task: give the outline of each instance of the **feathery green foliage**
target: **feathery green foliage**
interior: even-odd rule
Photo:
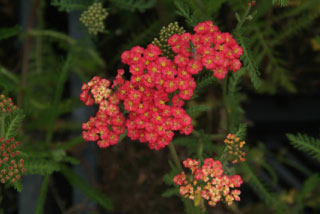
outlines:
[[[288,0],[272,0],[272,4],[278,4],[282,6],[286,6],[288,4]]]
[[[43,214],[44,208],[45,203],[48,190],[49,183],[50,179],[50,175],[45,175],[42,182],[41,189],[39,196],[37,200],[37,201],[35,209],[35,214]]]
[[[246,176],[249,178],[249,184],[254,191],[257,195],[259,197],[269,206],[270,206],[276,209],[277,213],[284,213],[287,208],[285,204],[277,199],[276,195],[268,190],[268,189],[260,180],[256,175],[256,174],[252,169],[247,163],[242,163],[241,167]]]
[[[304,201],[308,196],[309,194],[309,197],[313,197],[312,196],[310,193],[318,186],[320,182],[320,178],[318,174],[314,174],[308,178],[304,183],[302,188],[296,196],[297,205],[300,211],[303,209],[304,205]]]
[[[116,7],[120,9],[127,10],[131,12],[139,11],[140,12],[144,12],[144,11],[153,7],[154,7],[157,1],[155,0],[110,0],[111,5],[112,7]]]
[[[17,26],[6,28],[0,28],[0,40],[6,39],[14,36],[20,33],[22,29],[20,25],[15,25]]]
[[[174,0],[174,3],[177,9],[177,14],[185,18],[188,24],[192,27],[198,24],[199,20],[199,19],[194,12],[191,12],[191,10],[188,4],[183,0]]]
[[[69,168],[63,165],[61,167],[61,172],[70,184],[74,186],[80,190],[87,198],[92,200],[96,202],[102,207],[107,210],[112,210],[114,209],[112,203],[109,198],[105,196],[102,192],[95,188],[91,186],[79,175],[74,172]]]
[[[201,93],[210,86],[214,83],[218,82],[217,81],[217,79],[213,76],[212,71],[206,71],[199,77],[198,78],[196,82],[196,88],[192,97],[192,99],[194,99],[198,98]]]
[[[245,37],[239,33],[239,34],[236,35],[236,38],[243,50],[243,55],[241,56],[241,60],[243,60],[244,64],[244,66],[248,71],[252,82],[254,87],[257,89],[260,87],[261,81],[259,77],[260,75],[260,71],[258,70],[258,66],[255,61],[251,53],[250,48],[249,40]]]
[[[51,3],[52,6],[54,6],[58,7],[58,10],[61,11],[69,12],[77,10],[84,10],[93,2],[89,0],[52,0]]]
[[[17,131],[20,126],[21,128],[21,124],[24,118],[24,115],[21,110],[15,110],[15,111],[7,116],[6,119],[5,137],[5,139],[10,139],[8,138],[14,137],[17,135]]]
[[[178,196],[180,195],[179,190],[179,188],[177,187],[173,188],[169,188],[164,192],[162,193],[162,197],[168,198],[174,196]]]
[[[289,134],[286,135],[289,140],[290,144],[295,148],[308,154],[312,157],[318,159],[320,159],[320,139],[317,139],[309,136],[305,134],[298,133],[297,135]]]
[[[58,163],[56,161],[41,159],[27,159],[26,161],[25,159],[24,168],[26,169],[26,173],[29,174],[33,174],[46,175],[51,174],[55,171],[59,171],[60,167]]]
[[[192,106],[187,109],[186,108],[186,113],[187,113],[191,116],[195,116],[201,113],[209,110],[210,109],[209,106],[203,105],[195,105],[197,106]]]
[[[61,99],[65,83],[67,80],[70,68],[70,55],[68,55],[66,60],[60,73],[57,84],[53,102],[50,109],[51,115],[50,121],[48,121],[49,127],[47,131],[46,142],[48,143],[51,141],[53,134],[54,125],[56,120],[59,115],[58,108],[59,103]]]

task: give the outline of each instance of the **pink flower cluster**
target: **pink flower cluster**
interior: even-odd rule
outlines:
[[[211,21],[207,21],[200,23],[194,27],[195,34],[186,33],[179,35],[177,34],[170,37],[168,43],[171,47],[173,51],[177,54],[174,58],[174,62],[178,65],[188,67],[192,74],[192,70],[202,70],[202,66],[213,71],[213,75],[219,79],[223,79],[230,69],[235,72],[241,68],[241,63],[239,59],[243,52],[242,48],[239,46],[230,33],[224,33],[220,32],[217,26],[213,25]],[[190,49],[190,45],[191,41],[194,46],[194,50]]]
[[[97,144],[103,148],[108,146],[117,144],[120,134],[124,133],[125,129],[125,118],[120,111],[119,105],[120,101],[115,93],[109,88],[110,84],[110,80],[102,79],[96,75],[88,84],[83,84],[82,88],[82,92],[79,99],[87,105],[91,105],[94,103],[99,104],[99,110],[96,115],[96,117],[91,117],[87,123],[82,124],[82,129],[85,130],[81,133],[85,141],[98,141]]]
[[[150,44],[145,49],[137,45],[130,50],[122,52],[121,58],[123,63],[129,66],[130,80],[123,79],[124,70],[120,68],[112,85],[108,80],[95,77],[87,84],[83,84],[80,98],[86,105],[99,104],[99,110],[96,117],[91,117],[89,121],[83,124],[83,138],[88,141],[98,141],[99,147],[106,147],[117,143],[120,135],[127,129],[127,136],[133,140],[138,140],[142,143],[148,142],[148,148],[158,150],[163,148],[171,142],[174,135],[174,131],[178,131],[182,134],[188,135],[193,132],[192,120],[182,107],[185,100],[190,100],[196,87],[196,83],[192,75],[198,74],[204,66],[213,70],[218,78],[224,78],[228,68],[235,71],[242,65],[238,59],[243,51],[232,38],[230,34],[219,33],[217,27],[212,25],[212,22],[204,22],[195,27],[196,35],[187,33],[171,36],[168,42],[176,54],[174,61],[162,56],[160,47]],[[190,47],[190,40],[196,46],[196,54]],[[208,59],[212,59],[212,65],[208,64]],[[122,110],[124,114],[120,112],[120,105]]]
[[[229,205],[233,204],[233,200],[240,201],[240,190],[230,188],[240,187],[243,182],[239,175],[234,175],[230,177],[223,174],[222,164],[219,160],[215,161],[214,159],[210,158],[205,159],[203,164],[200,168],[199,161],[189,158],[183,161],[184,167],[191,169],[192,175],[191,177],[188,176],[183,172],[173,178],[174,183],[180,186],[180,194],[185,197],[194,200],[197,198],[197,195],[206,200],[208,200],[208,204],[211,206],[215,206],[219,201],[225,201]]]

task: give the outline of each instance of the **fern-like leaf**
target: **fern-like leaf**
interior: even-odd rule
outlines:
[[[133,12],[135,11],[144,12],[144,11],[153,7],[154,7],[157,1],[155,0],[110,0],[110,1],[112,4],[112,6],[117,7],[121,9],[126,10]]]
[[[106,196],[99,190],[91,186],[83,179],[77,174],[69,168],[65,166],[61,166],[61,172],[70,184],[77,188],[88,198],[96,202],[101,206],[107,210],[114,210],[111,200]]]
[[[21,32],[22,29],[21,26],[17,25],[16,26],[8,28],[0,28],[0,40],[6,39],[16,35]]]
[[[269,206],[271,206],[276,209],[277,213],[285,213],[286,208],[287,208],[285,204],[278,200],[274,193],[270,192],[268,189],[260,180],[256,175],[256,174],[247,163],[243,163],[242,166],[244,172],[249,178],[249,184],[254,191],[257,195],[259,197]]]
[[[308,195],[312,192],[317,185],[319,185],[320,181],[320,178],[318,174],[315,174],[311,176],[305,181],[303,186],[299,193],[297,194],[296,198],[297,204],[300,210],[303,208],[303,203],[307,196]]]
[[[24,118],[24,114],[20,110],[16,110],[7,118],[6,119],[6,123],[5,135],[5,139],[10,139],[8,138],[15,137],[17,135],[17,131],[19,127],[20,127],[22,122]]]
[[[275,4],[279,4],[280,6],[284,6],[288,5],[288,0],[272,0],[272,3]]]
[[[209,110],[210,108],[209,106],[203,105],[196,105],[198,106],[193,106],[188,108],[187,110],[186,108],[186,113],[187,113],[191,116],[195,116],[201,113]]]
[[[241,35],[239,34],[238,33],[237,38],[239,43],[243,50],[243,54],[241,57],[242,61],[243,60],[245,68],[249,71],[249,74],[251,78],[251,82],[252,82],[254,87],[257,89],[260,87],[261,81],[259,77],[260,76],[260,72],[258,69],[258,67],[251,53],[250,48],[249,40]]]
[[[26,170],[25,174],[35,174],[46,175],[51,174],[55,171],[59,171],[60,169],[60,167],[58,163],[54,161],[50,160],[38,159],[26,159],[24,163],[24,167]]]
[[[166,191],[162,193],[162,197],[168,198],[174,196],[178,196],[180,195],[179,190],[179,188],[177,187],[173,187],[175,188],[170,188],[166,190]]]
[[[190,7],[182,0],[174,0],[174,3],[177,9],[176,13],[181,16],[185,18],[188,24],[193,27],[194,26],[198,24],[199,20],[200,19],[196,17],[194,13],[192,13]]]
[[[309,12],[305,15],[303,15],[298,19],[288,23],[288,26],[285,31],[282,32],[278,34],[277,35],[275,39],[272,43],[272,44],[276,45],[280,44],[283,40],[296,34],[302,30],[303,29],[311,25],[320,15],[320,9],[319,9],[312,11],[307,11]]]
[[[84,10],[93,3],[89,0],[52,0],[51,3],[52,6],[54,6],[58,7],[58,10],[61,11],[69,12],[77,10]]]
[[[286,135],[289,140],[290,144],[295,148],[302,151],[307,153],[308,154],[312,157],[318,159],[320,159],[320,139],[316,139],[307,135],[298,133],[297,135],[289,134]]]

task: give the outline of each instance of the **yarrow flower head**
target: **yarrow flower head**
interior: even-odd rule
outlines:
[[[98,104],[99,110],[95,117],[91,117],[88,122],[83,124],[83,138],[88,141],[98,141],[99,147],[106,147],[117,143],[120,135],[127,129],[127,136],[132,140],[137,140],[143,143],[148,143],[149,148],[157,150],[165,147],[171,142],[176,131],[182,134],[189,135],[193,132],[192,119],[183,108],[185,101],[190,100],[196,87],[196,83],[193,77],[203,69],[203,58],[207,57],[213,63],[211,69],[231,69],[230,65],[242,66],[238,58],[241,54],[242,50],[232,38],[230,34],[219,34],[217,27],[210,22],[199,23],[195,28],[196,34],[186,33],[171,35],[167,41],[176,55],[173,60],[163,56],[161,50],[158,46],[150,44],[145,48],[136,46],[122,53],[120,58],[124,64],[128,65],[131,76],[129,81],[123,78],[124,70],[120,68],[114,82],[95,76],[87,84],[83,84],[80,100],[87,105]],[[173,30],[182,30],[177,26],[171,26]],[[194,50],[190,48],[190,44],[194,44]],[[219,79],[222,75],[217,70]]]
[[[208,69],[213,71],[213,75],[219,79],[224,79],[229,69],[235,72],[241,68],[240,55],[241,57],[243,51],[242,49],[233,38],[231,34],[220,32],[217,26],[216,26],[210,21],[200,23],[194,27],[195,34],[191,35],[190,33],[177,34],[173,35],[168,39],[168,43],[171,47],[172,51],[176,53],[175,60],[178,63],[186,65],[189,73],[197,72],[202,69],[203,66]]]
[[[228,151],[228,154],[231,156],[232,160],[233,158],[232,163],[237,163],[238,161],[243,162],[245,161],[244,155],[245,156],[246,154],[247,153],[243,152],[243,146],[245,145],[245,141],[240,141],[240,138],[238,137],[234,134],[229,133],[224,141],[224,143],[226,143]]]
[[[180,194],[186,198],[193,200],[197,204],[201,198],[207,200],[210,206],[215,206],[219,201],[223,201],[230,205],[235,201],[241,201],[239,196],[241,192],[235,187],[240,187],[243,182],[239,175],[234,175],[229,177],[223,173],[222,165],[220,161],[212,158],[206,158],[202,166],[200,166],[199,161],[189,158],[182,162],[185,167],[191,169],[191,176],[187,176],[184,171],[173,178],[174,183],[180,186]]]
[[[20,180],[21,178],[21,174],[25,172],[25,170],[23,167],[24,161],[23,159],[18,156],[20,156],[20,152],[18,148],[20,147],[20,142],[16,141],[15,140],[14,138],[8,139],[0,138],[0,182],[3,183],[14,183]]]

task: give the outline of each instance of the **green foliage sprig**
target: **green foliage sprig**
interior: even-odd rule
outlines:
[[[154,7],[157,1],[155,0],[110,0],[111,5],[114,7],[115,7],[119,8],[123,10],[127,10],[131,12],[139,11],[140,12],[144,12],[144,11],[153,7]]]
[[[289,134],[287,134],[287,138],[288,138],[291,145],[295,148],[301,151],[305,152],[312,157],[318,159],[320,159],[320,139],[317,139],[313,137],[311,137],[305,134],[298,133],[297,135]]]

